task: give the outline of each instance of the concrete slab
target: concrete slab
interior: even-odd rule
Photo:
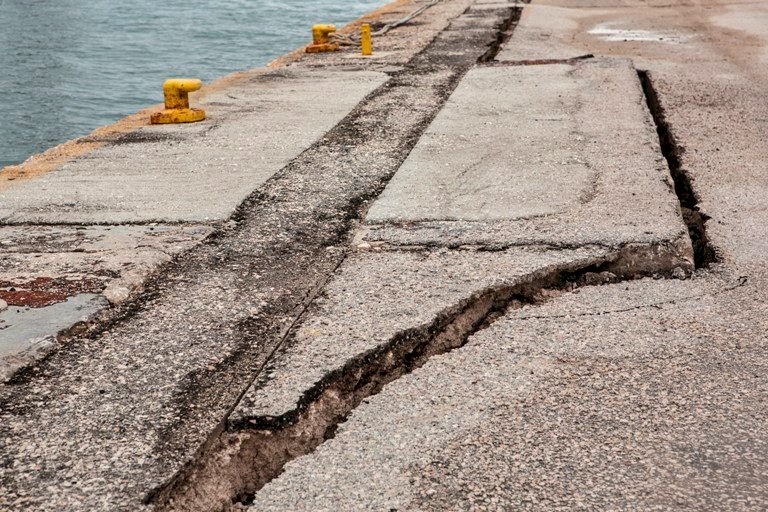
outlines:
[[[147,126],[33,181],[25,182],[0,193],[0,219],[4,223],[88,223],[93,224],[142,223],[162,221],[210,222],[226,219],[251,192],[308,147],[350,112],[359,101],[384,82],[387,76],[378,72],[325,72],[279,70],[255,78],[249,83],[209,95],[201,106],[207,110],[208,118],[201,123],[190,125]]]
[[[538,3],[534,3],[524,8],[517,26],[510,40],[505,43],[496,57],[497,61],[545,60],[556,59],[569,59],[580,56],[586,53],[580,48],[571,44],[566,36],[577,31],[580,19],[589,16],[590,12],[583,9],[575,9],[564,6],[549,5]]]
[[[642,62],[651,55],[664,59],[671,51],[686,54],[693,59],[700,58],[701,35],[697,33],[698,23],[680,23],[680,19],[673,20],[675,14],[658,9],[650,8],[647,3],[623,2],[594,3],[587,6],[570,2],[553,0],[549,1],[535,1],[524,9],[518,26],[509,41],[505,42],[495,59],[499,62],[563,60],[591,54],[602,56],[630,56]]]
[[[516,309],[473,337],[467,345],[448,354],[433,357],[425,366],[395,381],[359,406],[328,441],[311,454],[289,462],[282,474],[258,492],[249,511],[454,510],[515,510],[522,506],[536,510],[660,508],[669,502],[682,509],[759,509],[767,505],[765,482],[758,474],[768,463],[764,449],[766,376],[763,352],[766,348],[766,305],[761,283],[743,290],[734,281],[707,278],[690,281],[640,281],[580,289],[579,294],[566,294],[547,304]],[[741,304],[739,314],[731,308],[734,300]]]
[[[516,69],[487,68],[471,70],[398,173],[372,207],[367,217],[369,223],[398,222],[416,222],[428,220],[481,220],[520,219],[560,213],[577,206],[581,197],[586,196],[592,187],[593,174],[586,161],[580,161],[572,147],[577,128],[568,115],[577,110],[581,94],[569,94],[575,88],[569,80],[559,80],[572,70],[569,66],[540,68]],[[532,99],[528,93],[535,85],[539,96]],[[564,142],[550,148],[549,139]]]
[[[768,75],[768,31],[768,6],[760,3],[736,3],[718,0],[708,0],[699,5],[628,1],[575,3],[569,0],[535,0],[523,13],[521,24],[497,58],[501,60],[532,59],[538,57],[564,58],[589,53],[601,56],[632,57],[635,67],[648,71],[682,151],[678,155],[683,169],[693,182],[698,200],[697,209],[713,219],[707,223],[708,238],[722,259],[738,265],[760,266],[766,250],[764,199],[768,187],[762,171],[767,164],[762,142],[766,138],[765,109],[766,82]],[[548,44],[540,45],[532,28],[546,30]],[[540,47],[554,49],[552,54],[538,55],[530,49]]]
[[[232,425],[246,425],[287,416],[297,410],[308,391],[317,388],[326,377],[388,345],[397,334],[413,329],[425,329],[435,319],[460,306],[485,289],[513,285],[527,280],[551,267],[568,264],[585,266],[609,254],[604,248],[593,247],[565,251],[518,248],[496,253],[469,251],[360,252],[344,264],[337,276],[325,289],[323,298],[319,299],[306,319],[292,334],[286,345],[270,362],[262,378],[251,386],[229,418]]]
[[[636,72],[627,60],[598,59],[570,64],[481,68],[470,71],[383,193],[368,212],[364,240],[406,245],[522,245],[526,244],[577,245],[592,243],[611,245],[677,239],[686,234],[666,163],[662,158],[654,125],[646,108]]]

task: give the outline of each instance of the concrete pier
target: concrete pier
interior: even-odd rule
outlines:
[[[382,35],[375,34],[426,4],[400,0],[342,30],[340,52],[289,55],[269,67],[226,78],[192,99],[208,112],[201,124],[148,126],[134,117],[0,175],[0,330],[0,510],[566,510],[581,509],[759,510],[768,506],[766,312],[766,110],[768,10],[764,5],[712,0],[677,5],[646,1],[442,0]],[[364,20],[373,26],[374,55],[362,57],[353,37]]]

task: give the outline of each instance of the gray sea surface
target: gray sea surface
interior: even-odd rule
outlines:
[[[162,102],[162,82],[172,76],[196,77],[208,81],[232,72],[261,66],[311,39],[311,26],[315,23],[334,23],[340,26],[383,4],[388,0],[162,0],[0,0],[0,167],[21,162],[31,155],[91,131],[147,106]]]

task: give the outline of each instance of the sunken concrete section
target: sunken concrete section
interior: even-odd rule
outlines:
[[[414,370],[434,356],[460,348],[474,332],[493,322],[498,314],[580,286],[651,275],[684,277],[692,268],[692,250],[636,74],[625,60],[602,61],[532,68],[475,68],[469,72],[383,193],[370,208],[354,255],[346,260],[297,328],[290,335],[229,417],[229,432],[224,432],[166,498],[169,510],[186,509],[199,499],[246,501],[279,474],[284,464],[319,447],[358,405],[390,383]],[[543,225],[561,225],[559,232],[544,232],[533,242],[520,233],[535,232]],[[300,506],[311,509],[318,503],[310,501]],[[630,195],[636,204],[624,206]]]
[[[315,71],[283,69],[271,72],[208,96],[202,105],[209,114],[204,122],[186,125],[165,125],[149,126],[125,136],[114,144],[98,150],[45,176],[3,192],[0,204],[0,220],[4,223],[84,223],[211,222],[226,219],[249,194],[336,124],[367,95],[387,79],[384,73],[364,71],[354,72]]]
[[[336,279],[327,286],[321,308],[298,329],[295,355],[290,349],[274,362],[282,368],[247,393],[230,421],[247,424],[249,418],[284,417],[299,405],[303,393],[358,354],[364,354],[408,327],[422,325],[451,303],[436,302],[438,283],[453,291],[453,303],[498,281],[560,263],[592,258],[607,262],[619,259],[613,253],[634,245],[639,249],[625,261],[625,275],[692,270],[692,250],[648,112],[644,108],[638,79],[626,60],[608,60],[580,64],[502,68],[475,68],[468,73],[380,197],[372,205],[365,220],[368,229],[356,255],[345,262]],[[480,251],[486,244],[506,247],[532,245],[492,256]],[[534,242],[520,234],[559,224],[559,235],[543,232]],[[450,247],[460,235],[466,250],[423,252],[426,247]],[[546,246],[581,248],[585,253],[546,250]],[[594,88],[614,92],[609,97],[594,92]],[[387,250],[409,245],[405,252]],[[368,322],[355,316],[361,310]]]
[[[668,167],[660,152],[658,138],[636,73],[628,59],[596,59],[568,64],[476,68],[470,72],[367,216],[364,240],[395,245],[484,246],[504,247],[535,244],[570,247],[591,244],[617,247],[627,243],[673,242],[686,239]]]

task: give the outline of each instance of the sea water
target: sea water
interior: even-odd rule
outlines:
[[[0,0],[0,167],[21,162],[28,157],[69,139],[87,134],[96,127],[107,124],[147,106],[162,102],[162,82],[171,76],[195,77],[208,81],[232,72],[261,66],[311,39],[311,24],[334,23],[340,26],[383,4],[386,0],[74,0]]]

